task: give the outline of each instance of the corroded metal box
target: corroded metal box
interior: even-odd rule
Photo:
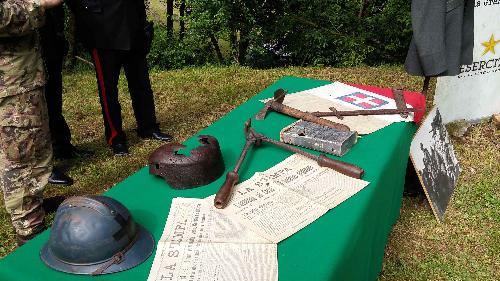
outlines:
[[[338,131],[338,130],[307,121],[300,120],[283,129],[280,134],[281,141],[291,144],[339,156],[344,156],[357,141],[357,132],[352,132]]]

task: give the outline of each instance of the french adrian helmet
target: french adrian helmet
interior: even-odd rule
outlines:
[[[152,253],[154,246],[153,236],[145,229],[134,221],[127,208],[117,201],[109,197],[103,196],[87,196],[85,197],[72,197],[64,201],[60,206],[57,211],[49,239],[40,252],[41,258],[45,264],[56,270],[68,273],[87,275],[98,275],[118,272],[130,269],[144,262]]]

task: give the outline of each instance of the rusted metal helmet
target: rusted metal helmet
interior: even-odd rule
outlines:
[[[149,170],[150,174],[162,177],[173,189],[187,189],[206,185],[218,179],[224,173],[225,167],[221,151],[217,139],[211,136],[205,135],[198,136],[199,141],[202,145],[194,149],[187,156],[177,153],[186,146],[176,143],[163,145],[151,154],[149,160]]]
[[[41,258],[45,264],[56,270],[68,273],[86,275],[98,275],[112,273],[127,270],[144,262],[151,254],[154,247],[154,241],[152,235],[145,229],[134,221],[127,208],[117,201],[109,197],[103,196],[89,196],[87,197],[72,197],[64,201],[57,210],[49,239],[40,252]]]

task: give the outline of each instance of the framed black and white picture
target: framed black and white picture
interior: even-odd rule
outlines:
[[[438,108],[434,107],[422,123],[414,138],[410,148],[410,155],[432,210],[438,221],[442,222],[448,205],[457,183],[460,172],[460,167],[447,131]]]

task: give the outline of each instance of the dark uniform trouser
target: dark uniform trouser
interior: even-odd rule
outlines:
[[[49,120],[49,126],[52,139],[52,144],[54,151],[62,152],[71,147],[71,133],[68,125],[62,113],[62,72],[63,56],[55,55],[49,58],[45,57],[45,64],[48,77],[45,88],[45,97],[47,105]]]
[[[50,135],[47,120],[47,111],[42,87],[24,93],[0,98],[0,186],[4,194],[5,207],[10,215],[12,222],[17,234],[27,236],[37,232],[43,227],[44,212],[42,207],[43,191],[51,172],[52,153]]]
[[[118,98],[118,88],[117,86],[121,68],[123,65],[127,80],[133,108],[137,124],[137,133],[141,136],[147,136],[159,127],[156,120],[153,93],[151,88],[145,52],[131,51],[92,49],[91,53],[96,73],[105,128],[106,141],[110,144],[126,141],[126,137],[123,131],[122,126],[121,109]]]

